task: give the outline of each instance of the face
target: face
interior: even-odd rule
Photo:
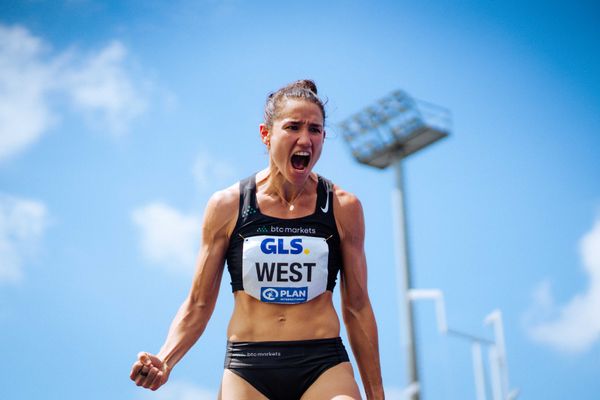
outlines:
[[[323,123],[323,116],[319,106],[309,101],[288,99],[279,107],[278,118],[274,120],[270,128],[263,124],[260,125],[261,138],[269,150],[272,170],[274,168],[292,183],[303,184],[320,157],[325,135]]]

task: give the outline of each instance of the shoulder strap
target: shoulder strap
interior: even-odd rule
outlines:
[[[240,202],[239,215],[240,219],[245,219],[249,216],[257,212],[256,187],[255,174],[254,174],[240,181],[239,185],[240,193]]]
[[[329,180],[319,175],[318,176],[317,197],[317,201],[318,213],[322,213],[328,215],[333,215],[333,183]]]

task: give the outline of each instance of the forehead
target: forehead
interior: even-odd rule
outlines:
[[[293,120],[296,121],[305,121],[309,123],[323,125],[323,115],[319,106],[311,101],[299,99],[286,99],[281,105],[278,111],[278,120],[285,121]]]

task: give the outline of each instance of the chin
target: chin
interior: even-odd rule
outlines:
[[[302,170],[300,170],[292,168],[291,171],[290,177],[292,180],[296,180],[296,179],[304,181],[310,174],[312,169],[310,168],[306,168]]]

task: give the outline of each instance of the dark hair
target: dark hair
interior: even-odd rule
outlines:
[[[272,127],[273,121],[277,118],[280,107],[283,101],[289,99],[300,99],[309,101],[319,106],[323,116],[323,123],[325,123],[325,119],[326,117],[324,103],[317,95],[317,88],[315,82],[311,80],[306,79],[293,82],[268,95],[264,112],[264,122],[268,127]]]

